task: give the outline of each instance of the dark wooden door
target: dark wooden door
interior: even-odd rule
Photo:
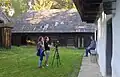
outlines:
[[[112,70],[111,66],[112,52],[112,19],[110,19],[107,23],[107,31],[106,44],[106,73],[108,76],[112,76]]]

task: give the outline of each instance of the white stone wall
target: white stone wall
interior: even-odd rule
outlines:
[[[98,33],[97,40],[98,38],[97,43],[97,51],[99,55],[99,57],[98,62],[100,67],[100,71],[102,74],[102,76],[105,76],[106,74],[106,56],[105,58],[106,52],[106,14],[104,14],[104,11],[101,16],[98,20]]]
[[[113,31],[113,51],[112,64],[112,77],[120,77],[120,0],[117,0],[116,5],[116,12],[115,16],[114,16],[112,21]]]

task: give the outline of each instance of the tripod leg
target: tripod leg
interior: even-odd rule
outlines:
[[[55,52],[53,57],[52,64],[53,65],[55,57],[56,52]]]
[[[58,57],[57,59],[57,68],[58,66]]]
[[[59,63],[61,65],[59,53],[57,51],[57,66],[59,66]]]
[[[59,62],[61,66],[61,62],[59,57]]]
[[[60,56],[58,54],[58,59],[61,66]]]

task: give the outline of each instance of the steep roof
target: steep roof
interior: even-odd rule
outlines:
[[[4,26],[11,27],[12,27],[12,24],[11,26],[12,22],[8,16],[7,18],[7,16],[0,8],[0,27],[6,27]]]
[[[94,26],[91,24],[86,24],[81,21],[81,18],[79,14],[76,9],[64,10],[53,9],[51,10],[45,10],[37,12],[35,11],[30,11],[24,14],[19,18],[14,20],[15,24],[13,29],[12,30],[13,33],[34,33],[38,32],[36,33],[45,32],[93,32],[94,30]],[[90,26],[87,26],[88,25]]]

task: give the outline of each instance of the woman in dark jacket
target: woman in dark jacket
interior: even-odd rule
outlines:
[[[48,66],[48,61],[50,53],[50,48],[49,41],[49,37],[46,36],[44,40],[44,44],[45,52],[46,59],[45,62],[45,66]]]

